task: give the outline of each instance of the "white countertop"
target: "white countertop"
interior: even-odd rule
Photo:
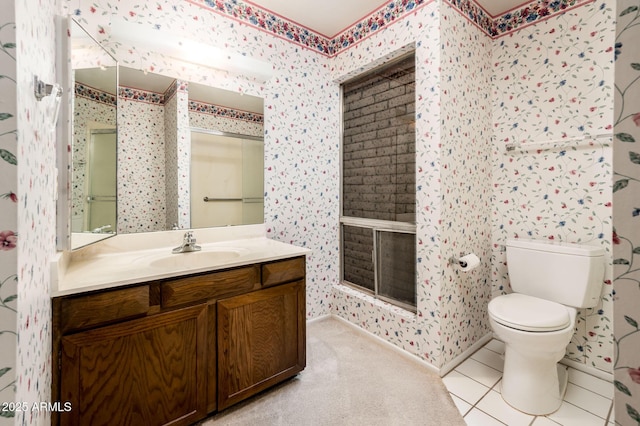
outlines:
[[[276,260],[310,254],[311,250],[265,238],[258,227],[254,226],[249,229],[230,231],[223,227],[218,233],[211,230],[195,230],[194,235],[203,250],[191,253],[171,254],[172,248],[180,245],[184,231],[171,231],[149,234],[127,235],[117,236],[80,250],[72,252],[59,252],[51,264],[52,280],[51,297],[63,296],[155,280]]]

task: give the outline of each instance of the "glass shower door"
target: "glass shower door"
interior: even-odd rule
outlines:
[[[191,185],[190,219],[192,228],[263,223],[263,185],[264,178],[263,159],[264,151],[262,138],[253,138],[240,135],[191,130],[191,163],[190,167]]]
[[[242,173],[243,187],[242,191],[243,197],[243,207],[242,211],[243,217],[243,224],[258,224],[264,222],[264,200],[263,196],[264,190],[263,178],[264,162],[264,144],[262,140],[243,139],[242,144],[243,158]]]
[[[90,135],[88,158],[87,201],[87,231],[115,232],[116,222],[116,175],[117,139],[115,129],[92,129]]]

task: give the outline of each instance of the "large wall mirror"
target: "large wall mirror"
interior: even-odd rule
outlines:
[[[236,93],[141,70],[120,66],[120,85],[118,119],[119,151],[118,156],[118,233],[126,233],[263,223],[263,156],[263,100],[257,97]]]
[[[118,233],[132,233],[262,223],[264,219],[264,138],[263,98],[257,97],[181,80],[179,76],[163,75],[120,65],[74,21],[70,20],[70,49],[73,96],[71,100],[70,139],[69,215],[67,229],[70,234],[70,244],[58,247],[75,249]]]
[[[66,35],[61,31],[61,44],[67,51],[69,59],[66,65],[66,90],[70,96],[63,120],[70,125],[60,141],[63,149],[58,154],[65,157],[58,167],[68,170],[68,183],[59,196],[67,198],[58,205],[58,215],[69,214],[58,228],[60,248],[77,248],[106,238],[115,234],[117,226],[117,102],[118,72],[117,61],[76,22],[72,18],[60,22],[60,27],[67,28]]]

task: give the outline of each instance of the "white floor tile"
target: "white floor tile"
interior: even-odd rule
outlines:
[[[451,394],[455,395],[470,404],[474,404],[481,399],[484,394],[489,391],[489,387],[485,386],[462,374],[461,374],[454,370],[448,374],[442,379],[446,387]]]
[[[574,405],[600,417],[604,420],[606,420],[611,404],[611,400],[588,390],[569,382],[564,400]]]
[[[484,347],[485,348],[502,355],[503,353],[504,355],[504,346],[505,346],[504,342],[500,341],[496,339],[493,339],[487,343]]]
[[[578,370],[569,367],[569,383],[563,404],[558,411],[548,416],[531,416],[514,409],[501,399],[497,383],[501,379],[504,361],[504,342],[493,339],[442,379],[449,390],[455,403],[468,425],[479,426],[507,425],[512,426],[522,425],[545,426],[602,426],[605,422],[611,406],[611,401],[614,390],[611,383]],[[614,426],[613,412],[612,414],[608,426]],[[496,389],[487,393],[492,386]]]
[[[613,399],[614,389],[614,385],[607,381],[578,370],[569,367],[569,382],[581,387],[589,390],[609,399]]]
[[[499,354],[483,347],[472,355],[471,358],[476,360],[493,368],[500,371],[503,371],[504,360],[502,356]]]
[[[468,426],[501,426],[505,424],[495,419],[479,410],[474,408],[463,418]]]
[[[506,424],[510,426],[527,426],[531,423],[535,416],[529,415],[515,409],[504,401],[499,392],[493,390],[485,396],[476,405],[477,408]]]
[[[472,405],[452,394],[450,394],[454,403],[458,409],[458,410],[463,417],[472,407]]]
[[[563,402],[559,410],[547,416],[550,419],[564,426],[602,426],[604,423],[603,419],[580,408],[575,406],[568,402]]]
[[[542,416],[537,416],[532,424],[534,426],[558,426],[559,424],[546,417]]]
[[[469,358],[461,364],[454,370],[479,382],[488,387],[493,387],[500,379],[503,374],[499,371],[471,358]]]

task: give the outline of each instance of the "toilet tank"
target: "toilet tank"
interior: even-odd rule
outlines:
[[[507,265],[511,287],[514,292],[520,293],[578,308],[593,307],[599,302],[604,276],[604,250],[599,247],[571,243],[544,241],[528,239],[508,239],[506,243]]]

